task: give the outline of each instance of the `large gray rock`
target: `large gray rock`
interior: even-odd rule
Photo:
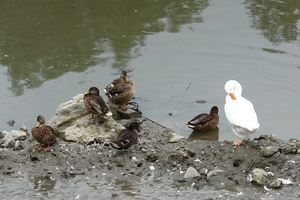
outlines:
[[[58,136],[67,141],[72,141],[87,144],[94,142],[94,140],[101,142],[114,138],[118,132],[124,128],[124,126],[116,122],[111,116],[107,116],[103,117],[103,122],[99,122],[96,120],[91,120],[91,115],[85,108],[83,104],[83,94],[78,94],[77,96],[73,97],[68,101],[59,105],[55,113],[52,117],[47,124],[51,126],[56,132]]]
[[[11,132],[11,136],[15,139],[13,140],[25,140],[26,138],[26,132],[19,130],[12,130]]]

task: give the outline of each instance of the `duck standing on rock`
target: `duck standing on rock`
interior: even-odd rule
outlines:
[[[126,110],[127,108],[126,104],[133,98],[135,93],[135,89],[132,82],[129,79],[126,71],[122,71],[119,79],[116,79],[109,84],[104,90],[106,95],[111,102],[120,106],[118,107],[123,110]]]
[[[215,128],[216,128],[219,122],[218,108],[217,106],[213,106],[211,109],[209,114],[207,113],[203,113],[196,116],[187,123],[186,126],[197,131],[202,132],[206,132]]]
[[[99,94],[100,93],[98,88],[96,87],[92,87],[84,94],[83,101],[84,105],[88,111],[90,111],[92,114],[92,119],[94,119],[100,116],[106,115],[107,116],[111,116],[112,114],[109,108],[104,100]]]
[[[50,151],[50,144],[54,143],[56,139],[56,136],[53,129],[49,126],[45,124],[45,118],[41,115],[40,114],[37,118],[37,122],[35,126],[33,128],[32,126],[31,132],[34,139],[40,144],[38,148],[38,150],[42,150],[43,149],[43,145],[47,145],[47,147],[43,150],[48,151]]]
[[[252,103],[248,100],[242,97],[242,86],[238,81],[234,80],[228,80],[225,85],[224,88],[227,94],[226,97],[226,102],[224,108],[225,114],[227,119],[231,125],[234,133],[237,137],[241,139],[241,141],[234,141],[234,145],[239,146],[244,144],[244,141],[250,140],[250,135],[256,132],[260,125],[254,108]]]
[[[139,127],[140,123],[138,122],[132,122],[129,126],[128,128],[121,130],[114,140],[111,141],[110,145],[114,148],[120,150],[125,149],[125,151],[130,147],[137,141],[138,137]]]

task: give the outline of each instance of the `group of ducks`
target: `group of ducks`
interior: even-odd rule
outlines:
[[[225,115],[229,123],[231,124],[233,132],[237,137],[241,139],[240,141],[234,141],[234,145],[238,146],[243,145],[245,141],[249,140],[251,135],[257,131],[260,125],[258,122],[258,118],[252,103],[248,100],[242,96],[242,86],[238,81],[234,80],[228,80],[225,85],[224,88],[227,94],[225,100],[225,105],[224,107]],[[187,123],[187,127],[191,128],[198,131],[203,132],[214,129],[218,124],[219,122],[218,107],[214,105],[211,109],[209,114],[205,113],[196,116]]]
[[[126,104],[134,97],[135,91],[133,84],[129,79],[126,71],[122,71],[119,78],[112,81],[104,90],[106,95],[111,102],[119,106],[120,110],[126,110],[127,108]],[[84,95],[83,99],[83,103],[85,107],[92,115],[92,120],[101,119],[104,115],[111,116],[112,114],[109,107],[104,100],[100,95],[99,89],[96,87],[91,87]],[[50,151],[50,145],[55,142],[56,136],[53,128],[45,124],[45,119],[41,114],[37,118],[37,123],[31,130],[32,135],[35,140],[40,144],[37,150],[41,150]],[[126,129],[120,131],[116,138],[110,142],[112,147],[118,149],[127,149],[136,141],[138,137],[139,127],[140,123],[136,122],[132,122]]]
[[[235,135],[242,140],[238,141],[234,141],[234,145],[238,146],[243,145],[245,141],[249,140],[251,135],[259,128],[257,116],[252,103],[248,100],[242,97],[242,87],[239,82],[232,80],[228,80],[225,85],[224,88],[227,94],[224,109],[226,117],[230,124]],[[122,71],[120,77],[120,78],[113,80],[104,90],[106,95],[111,102],[118,105],[120,109],[125,110],[127,109],[126,104],[134,97],[135,91],[133,84],[128,77],[126,71]],[[84,106],[92,115],[92,119],[98,119],[104,116],[111,116],[112,114],[108,106],[105,101],[100,95],[99,89],[96,87],[91,87],[84,95],[83,100]],[[32,135],[36,140],[40,144],[38,150],[50,151],[50,145],[55,141],[56,137],[53,129],[49,126],[45,124],[45,118],[40,115],[37,118],[37,124],[31,129]],[[201,132],[205,132],[216,128],[219,122],[218,107],[214,105],[211,109],[209,114],[205,113],[196,116],[187,123],[187,127]],[[127,149],[138,140],[139,127],[140,123],[136,122],[132,122],[128,128],[121,130],[115,139],[110,142],[111,146],[116,149]]]

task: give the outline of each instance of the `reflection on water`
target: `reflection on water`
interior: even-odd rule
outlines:
[[[189,136],[187,139],[187,141],[200,140],[217,141],[219,140],[219,129],[217,126],[215,129],[207,131],[208,132],[199,132],[194,130]]]
[[[123,70],[131,71],[127,62],[139,55],[139,48],[145,44],[145,35],[167,30],[173,32],[178,32],[182,24],[202,21],[200,12],[208,6],[208,1],[187,1],[183,3],[179,1],[156,1],[152,2],[144,1],[101,1],[91,0],[70,2],[57,0],[53,2],[43,1],[33,2],[27,1],[5,1],[1,3],[0,30],[1,41],[0,46],[0,64],[7,67],[7,75],[11,85],[10,89],[14,95],[22,95],[25,88],[32,88],[39,87],[44,81],[56,78],[70,71],[83,72],[89,67],[98,64],[109,65],[118,71]]]
[[[248,9],[252,19],[252,27],[261,31],[261,34],[265,37],[271,42],[278,45],[283,42],[288,42],[297,41],[299,33],[298,23],[300,16],[300,2],[291,0],[281,1],[282,0],[274,1],[252,0],[245,0],[246,8]]]

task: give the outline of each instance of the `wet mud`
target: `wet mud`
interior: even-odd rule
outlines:
[[[232,145],[232,141],[223,141],[195,140],[191,137],[174,143],[169,142],[170,136],[173,131],[147,119],[140,127],[141,132],[139,136],[140,142],[134,145],[126,151],[118,151],[107,144],[103,145],[98,143],[86,145],[58,140],[52,146],[49,152],[37,151],[38,143],[31,138],[22,141],[23,150],[0,149],[0,170],[1,194],[2,198],[21,199],[166,199],[186,198],[203,199],[280,199],[284,196],[291,199],[299,199],[299,180],[300,156],[299,152],[300,142],[295,139],[284,141],[276,138],[276,136],[263,135],[248,142],[244,146],[236,147]],[[253,169],[260,169],[267,173],[264,181],[255,180]],[[196,169],[197,174],[185,178],[188,168]],[[130,120],[123,120],[122,123],[129,124]],[[197,133],[203,135],[203,139],[207,133]]]

